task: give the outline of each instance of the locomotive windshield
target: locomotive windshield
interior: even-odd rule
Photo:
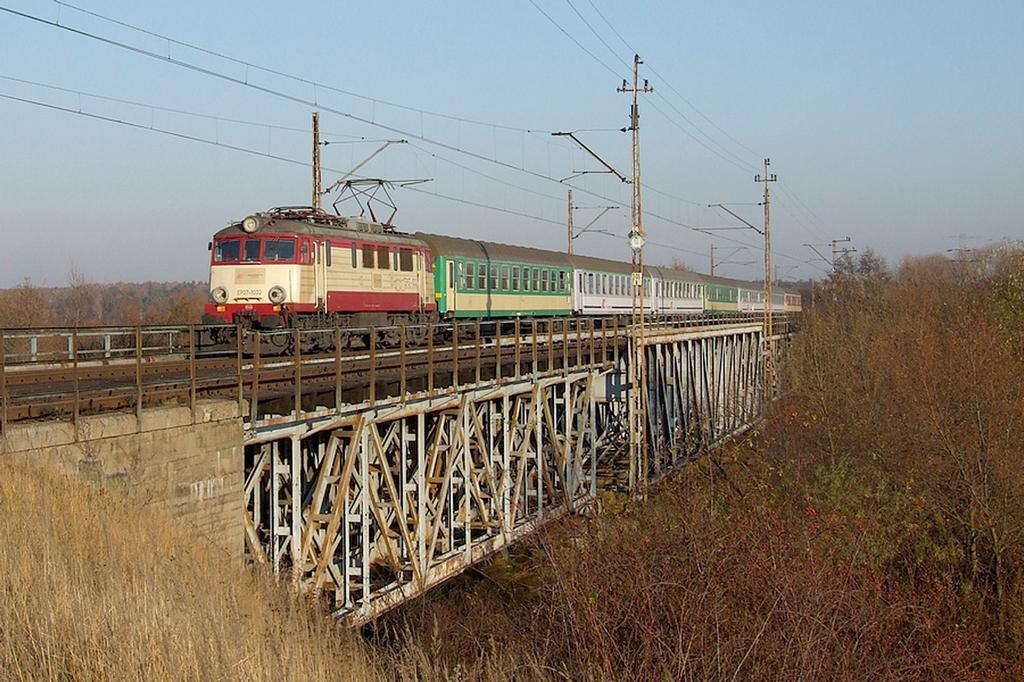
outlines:
[[[296,244],[294,240],[287,240],[271,239],[264,242],[263,261],[295,261]]]
[[[261,262],[294,262],[296,257],[296,243],[294,239],[273,239],[246,238],[242,239],[225,239],[214,242],[214,263]]]
[[[215,262],[237,262],[239,258],[241,244],[240,240],[227,240],[215,242],[214,258]]]

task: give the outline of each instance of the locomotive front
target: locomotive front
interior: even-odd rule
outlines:
[[[241,222],[218,231],[211,242],[210,301],[205,307],[204,324],[240,324],[244,326],[271,329],[283,326],[288,316],[308,308],[315,311],[315,301],[302,301],[300,285],[304,280],[302,270],[313,268],[308,242],[298,239],[297,234],[275,229],[257,216],[250,216]]]

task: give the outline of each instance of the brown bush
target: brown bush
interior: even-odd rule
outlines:
[[[448,664],[488,660],[490,651],[516,652],[556,679],[972,679],[1021,676],[1024,617],[1021,580],[1024,475],[1019,430],[1024,421],[1023,372],[1008,328],[1020,270],[1004,252],[970,265],[941,258],[908,259],[895,273],[870,252],[858,262],[848,262],[818,296],[821,305],[806,315],[787,370],[789,394],[773,408],[760,433],[690,467],[657,490],[648,501],[615,516],[563,523],[513,558],[512,569],[487,569],[488,579],[431,596],[389,620],[385,630],[404,646],[433,647]]]

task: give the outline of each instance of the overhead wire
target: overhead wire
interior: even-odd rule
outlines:
[[[179,139],[203,144],[308,168],[311,164],[307,161],[237,145],[171,130],[151,124],[145,124],[65,106],[0,92],[0,99],[8,100],[140,130],[157,133]],[[564,222],[517,210],[496,206],[419,187],[407,186],[402,188],[417,193],[483,209],[524,218],[547,224],[562,226]],[[652,242],[650,243],[675,251],[701,256],[704,254],[668,244]],[[628,241],[627,236],[597,232],[624,241]],[[325,171],[341,174],[345,171],[324,166]],[[132,103],[141,106],[150,106],[140,103]],[[365,176],[352,175],[357,179]],[[247,121],[254,125],[264,125]],[[195,113],[184,111],[182,113],[188,114]]]
[[[710,142],[718,147],[722,152],[715,150],[669,117],[665,112],[659,109],[652,103],[652,107],[680,129],[685,134],[706,149],[726,161],[746,171],[754,170],[746,161],[734,154],[715,140],[692,121],[669,100],[663,96],[659,90],[655,90],[654,96],[662,99],[680,117]],[[591,24],[571,0],[566,0],[567,4],[589,30],[604,46],[608,51],[628,69],[629,65]],[[653,75],[655,71],[648,65]],[[559,26],[563,33],[569,34]],[[636,55],[637,51],[631,49]],[[557,27],[559,25],[552,20]],[[666,81],[666,86],[670,87]]]
[[[151,124],[145,124],[65,106],[0,92],[0,99],[4,99],[111,123],[132,128],[161,134],[180,139],[195,142],[305,167],[311,167],[310,162],[272,153],[167,129]],[[464,204],[561,226],[562,222],[527,213],[495,206],[413,186],[405,186],[404,189]],[[327,171],[340,174],[347,172],[338,169],[323,167]],[[365,176],[351,175],[351,177],[365,179]]]
[[[528,0],[532,6],[536,9],[557,29],[605,69],[617,76],[616,71],[584,45],[533,0]],[[664,116],[682,132],[714,154],[733,165],[745,171],[754,170],[741,160],[733,160],[708,145],[694,135],[653,103],[649,103],[653,108]],[[693,226],[682,224],[677,221],[673,221],[650,211],[645,211],[645,215],[661,219],[687,228],[697,232],[702,232]],[[723,240],[753,248],[759,248],[752,245],[729,237],[717,237]],[[628,67],[627,63],[619,57],[611,47],[598,35],[599,40],[610,50],[615,58]],[[773,249],[772,252],[783,257],[800,261],[797,257],[786,254]],[[578,10],[571,1],[567,0],[571,8],[583,19]],[[584,18],[584,22],[596,36],[598,34]]]
[[[296,81],[318,89],[332,92],[374,103],[416,113],[480,126],[520,132],[545,134],[552,132],[546,130],[525,128],[460,116],[430,110],[370,96],[264,66],[181,40],[142,27],[62,0],[52,0],[55,4],[110,23],[183,47],[255,70]],[[58,19],[55,24],[62,27]]]
[[[242,125],[259,128],[301,133],[308,135],[309,129],[305,128],[226,117],[147,103],[80,90],[16,77],[0,73],[0,80],[18,83],[98,100],[128,105],[152,110],[215,121]],[[324,135],[341,138],[348,138],[344,141],[326,141],[325,144],[359,143],[379,143],[385,140],[325,131]]]
[[[546,12],[535,0],[528,0],[533,7],[540,13],[558,30],[594,60],[618,78],[623,75],[618,72],[579,41]]]
[[[652,74],[683,102],[712,126],[740,148],[756,157],[762,156],[760,154],[734,137],[698,108],[653,67],[648,63],[647,65]],[[587,2],[604,23],[616,36],[628,50],[634,53],[637,52],[608,19],[592,0],[587,0]]]
[[[480,160],[551,182],[557,182],[604,201],[615,202],[616,200],[582,187],[506,161],[406,130],[370,119],[304,98],[251,82],[247,78],[241,78],[140,47],[42,17],[0,5],[0,11],[15,16],[55,28],[163,62],[226,81],[286,100],[321,109],[358,122],[411,138]],[[156,33],[86,10],[81,10],[98,18],[182,45],[243,64],[248,63]],[[701,231],[683,222],[646,210],[645,215],[685,229],[699,232]],[[724,241],[754,248],[759,248],[754,245],[734,239],[722,237]],[[290,77],[285,73],[253,65],[260,70]],[[440,195],[417,188],[409,188],[422,193]],[[795,260],[800,259],[777,251],[781,256]],[[56,0],[58,4],[80,10],[79,8]],[[313,84],[315,82],[295,77],[300,81]],[[515,128],[519,131],[538,132],[529,129]],[[544,219],[545,222],[561,223]],[[189,139],[185,135],[175,135]]]
[[[651,64],[645,60],[646,67],[656,79],[712,127],[741,149],[757,157],[758,153],[733,136],[697,107]],[[755,170],[747,161],[732,152],[704,131],[692,121],[669,100],[656,91],[655,96],[661,99],[684,120],[732,159],[731,164],[748,172]],[[594,0],[587,0],[589,5],[603,22],[629,51],[637,53],[633,47],[595,4]],[[797,196],[793,190],[780,183],[780,189],[812,218],[820,227],[825,223]],[[612,54],[617,53],[584,16],[571,0],[565,0],[585,25]],[[787,208],[783,201],[783,206],[804,230],[818,238],[822,235],[814,228],[809,226],[798,216]],[[656,106],[651,106],[683,132],[696,141],[700,142],[689,132]]]
[[[267,94],[308,106],[317,106],[322,110],[409,138],[417,139],[426,143],[482,161],[548,181],[565,185],[601,200],[613,202],[617,200],[551,176],[439,140],[435,140],[424,135],[376,121],[304,98],[261,85],[224,73],[103,36],[42,17],[0,5],[0,11],[122,49],[131,52],[242,86]],[[648,215],[687,229],[694,229],[690,225],[647,211]]]

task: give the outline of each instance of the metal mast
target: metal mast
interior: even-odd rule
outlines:
[[[831,263],[833,272],[836,272],[836,266],[839,255],[845,255],[856,251],[856,249],[845,247],[842,249],[838,249],[837,246],[840,243],[847,243],[851,242],[851,238],[848,236],[844,238],[831,240]]]
[[[764,158],[764,175],[756,174],[754,180],[764,185],[763,199],[764,215],[764,297],[762,343],[764,358],[764,398],[766,402],[774,396],[774,343],[773,339],[772,266],[770,222],[770,200],[769,183],[777,180],[777,176],[768,172],[770,159]]]
[[[568,208],[567,225],[568,229],[567,254],[573,256],[574,229],[573,220],[574,209],[573,200],[573,193],[571,189],[568,192]]]
[[[315,212],[322,212],[322,178],[320,156],[320,147],[319,112],[313,112],[312,117],[313,142],[312,161],[313,186],[312,201],[312,206]]]
[[[648,477],[648,455],[646,431],[646,380],[644,338],[644,309],[643,250],[645,239],[642,216],[638,95],[654,91],[645,79],[641,88],[639,78],[639,65],[643,63],[639,56],[635,54],[632,88],[625,79],[618,91],[632,94],[629,130],[632,134],[632,192],[630,245],[632,252],[632,323],[631,327],[632,367],[630,398],[630,482],[632,487],[645,488]]]

